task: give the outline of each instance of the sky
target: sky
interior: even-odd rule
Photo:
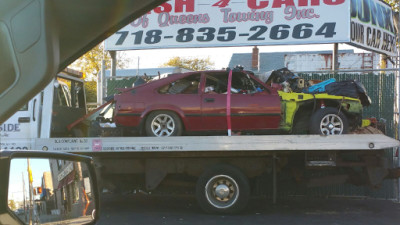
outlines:
[[[251,53],[253,46],[249,46],[245,47],[230,47],[208,48],[194,48],[172,49],[162,49],[140,50],[133,50],[125,51],[126,56],[131,60],[127,67],[128,69],[137,69],[138,65],[138,56],[139,58],[139,68],[154,68],[159,67],[173,57],[177,56],[184,57],[205,58],[209,57],[212,62],[214,62],[214,69],[219,69],[227,67],[233,53]],[[267,52],[280,52],[303,51],[310,51],[333,50],[333,44],[321,44],[319,45],[292,45],[270,46],[258,46],[260,53]],[[365,52],[364,50],[345,44],[339,44],[339,50],[352,49],[356,52]]]
[[[11,160],[10,172],[9,191],[8,195],[9,199],[13,199],[17,201],[23,201],[22,175],[23,173],[26,190],[26,194],[28,195],[28,185],[27,160],[26,158],[15,158]],[[50,171],[49,159],[43,159],[33,158],[29,160],[32,172],[33,182],[33,187],[37,187],[41,186],[41,180],[45,171]]]

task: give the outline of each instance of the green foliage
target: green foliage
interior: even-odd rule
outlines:
[[[111,59],[110,55],[106,52],[104,50],[103,44],[100,44],[95,47],[86,53],[74,62],[71,66],[77,68],[82,72],[86,74],[91,74],[95,76],[96,76],[100,73],[101,69],[101,63],[104,57],[106,70],[111,68]],[[117,51],[117,68],[121,69],[126,67],[126,65],[130,62],[127,58],[125,53],[121,51]]]
[[[397,12],[399,12],[399,6],[400,8],[399,0],[384,0],[385,2],[392,6],[393,10]]]
[[[17,210],[16,204],[14,200],[9,200],[8,203],[9,208],[14,211]]]
[[[97,101],[97,82],[95,81],[86,81],[85,83],[86,101],[88,103],[98,102]]]
[[[168,66],[173,67],[179,67],[196,71],[213,69],[214,64],[210,59],[209,57],[205,58],[206,59],[192,58],[182,58],[178,56],[177,56],[170,59],[165,63],[160,66],[160,67],[164,67]]]

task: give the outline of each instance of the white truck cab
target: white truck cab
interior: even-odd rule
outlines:
[[[18,111],[0,126],[0,139],[16,139],[62,137],[67,137],[72,135],[67,129],[67,125],[86,114],[86,98],[83,79],[81,79],[82,73],[69,69],[67,69],[57,75],[55,79]],[[2,146],[8,143],[0,142],[0,148],[10,148],[13,146]],[[19,148],[23,149],[28,146],[14,146],[14,148]]]

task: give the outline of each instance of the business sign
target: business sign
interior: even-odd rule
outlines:
[[[367,2],[368,6],[378,0],[234,0],[173,0],[165,3],[149,12],[128,25],[107,39],[105,43],[106,50],[123,50],[169,48],[221,47],[228,46],[278,45],[301,44],[346,43],[358,44],[350,40],[350,25],[356,22],[350,23],[350,4],[358,6],[356,1]],[[360,9],[366,10],[362,7],[356,9],[357,14]]]
[[[106,50],[113,50],[168,48],[206,47],[223,46],[275,45],[346,42],[349,38],[348,34],[350,17],[349,12],[349,0],[242,0],[238,1],[222,0],[176,0],[166,2],[125,27],[106,40]]]
[[[351,16],[351,44],[365,49],[382,53],[392,56],[396,56],[396,33],[393,20],[393,12],[390,6],[378,0],[351,0],[351,8],[350,12]]]
[[[73,168],[73,164],[74,163],[70,162],[69,163],[65,169],[58,174],[58,181],[60,181],[64,178],[70,173],[73,171],[74,167]]]

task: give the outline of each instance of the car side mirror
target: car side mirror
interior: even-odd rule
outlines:
[[[93,160],[89,157],[63,153],[57,153],[33,151],[0,151],[0,224],[40,224],[44,223],[55,224],[95,224],[99,215],[99,196]]]

